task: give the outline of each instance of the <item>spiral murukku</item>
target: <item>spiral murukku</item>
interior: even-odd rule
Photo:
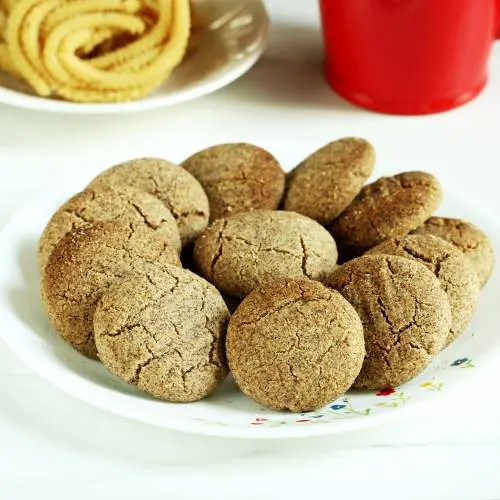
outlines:
[[[13,7],[19,0],[0,0],[0,10],[2,10],[6,13],[9,13]]]
[[[4,34],[6,30],[8,13],[4,8],[0,2],[0,43],[3,43],[5,40],[5,36]]]
[[[165,81],[184,58],[190,37],[191,17],[189,0],[0,0],[7,21],[4,31],[4,42],[0,42],[0,69],[22,76],[39,96],[56,97],[78,102],[118,102],[137,99],[147,95]]]
[[[4,71],[18,78],[22,77],[17,68],[14,62],[11,57],[8,47],[7,43],[5,41],[5,33],[7,25],[8,13],[7,9],[10,5],[6,4],[6,0],[0,0],[0,71]]]
[[[22,76],[18,70],[16,66],[12,60],[6,44],[0,42],[0,71],[4,71],[11,74],[11,75],[22,79]]]

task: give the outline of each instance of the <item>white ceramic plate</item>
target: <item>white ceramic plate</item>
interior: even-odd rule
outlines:
[[[207,26],[201,34],[197,49],[192,52],[174,72],[169,80],[155,92],[144,99],[123,103],[97,104],[82,104],[47,98],[42,98],[31,94],[28,86],[19,83],[4,73],[0,72],[0,102],[17,107],[55,112],[74,113],[116,113],[148,110],[177,104],[197,98],[222,88],[246,73],[260,57],[265,47],[269,25],[269,20],[264,6],[261,0],[194,0],[197,10],[202,18],[208,21]]]
[[[6,227],[0,236],[0,334],[13,351],[29,366],[50,382],[73,396],[98,407],[129,418],[163,427],[202,434],[254,438],[273,438],[296,437],[336,433],[373,425],[387,419],[397,417],[426,403],[433,403],[442,392],[464,389],[478,367],[484,365],[500,346],[500,337],[497,331],[498,292],[500,288],[500,273],[496,272],[482,293],[478,310],[470,328],[454,343],[439,355],[421,375],[393,392],[352,393],[315,412],[300,415],[273,411],[263,408],[240,393],[230,377],[212,397],[200,402],[189,404],[173,404],[156,400],[127,385],[109,373],[100,363],[87,359],[75,351],[51,329],[42,309],[39,298],[39,275],[36,264],[36,246],[38,238],[53,211],[71,195],[87,183],[73,180],[70,185],[46,195],[27,206]],[[490,216],[471,202],[452,192],[447,194],[442,213],[466,218],[479,224],[493,239],[496,250],[500,247],[500,232]],[[428,405],[426,410],[432,414],[432,405]]]

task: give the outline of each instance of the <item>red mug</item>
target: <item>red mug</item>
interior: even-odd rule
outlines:
[[[475,97],[483,88],[487,80],[487,63],[495,36],[500,36],[500,0],[320,0],[326,57],[326,76],[329,83],[336,92],[357,105],[380,112],[395,114],[424,114],[441,112],[462,105]]]

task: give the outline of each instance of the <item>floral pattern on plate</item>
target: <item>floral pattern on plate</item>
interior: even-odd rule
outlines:
[[[266,418],[259,416],[251,421],[250,425],[256,427],[265,426],[300,425],[321,423],[341,418],[362,417],[368,417],[375,412],[394,409],[405,405],[412,397],[411,390],[424,390],[432,392],[442,392],[445,383],[433,378],[408,389],[401,390],[397,388],[389,387],[368,393],[357,393],[354,397],[349,393],[332,403],[317,411],[303,413],[296,415],[292,418],[288,418],[291,414],[275,412],[283,418]],[[447,368],[474,368],[471,358],[464,357],[447,364]],[[359,405],[354,400],[361,398],[372,401],[364,405]]]

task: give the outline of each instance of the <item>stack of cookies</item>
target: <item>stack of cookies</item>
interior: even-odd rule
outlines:
[[[473,316],[480,290],[492,273],[494,262],[493,247],[484,233],[467,221],[433,216],[443,197],[437,178],[425,172],[407,172],[366,184],[375,167],[375,149],[364,139],[345,138],[323,146],[286,175],[273,154],[250,144],[223,144],[200,151],[177,166],[165,160],[148,158],[129,161],[106,170],[55,212],[40,239],[38,258],[42,275],[42,301],[55,330],[85,356],[101,360],[110,371],[152,396],[174,402],[192,402],[210,395],[231,371],[242,392],[270,408],[300,412],[320,408],[351,388],[370,390],[400,385],[419,374],[439,352],[462,333]]]

